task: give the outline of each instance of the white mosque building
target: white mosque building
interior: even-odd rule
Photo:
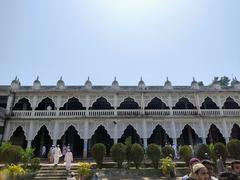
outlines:
[[[231,86],[222,87],[219,81],[214,81],[210,86],[203,86],[193,79],[191,86],[172,86],[171,82],[167,79],[164,86],[147,86],[141,78],[137,86],[120,86],[116,77],[110,86],[93,86],[89,78],[83,86],[66,86],[61,77],[54,86],[43,86],[38,78],[34,81],[32,86],[22,86],[17,78],[11,82],[11,86],[0,86],[0,138],[4,141],[10,141],[14,144],[24,147],[32,147],[36,148],[35,155],[39,155],[41,149],[44,145],[48,149],[53,144],[66,145],[70,145],[75,156],[82,157],[87,157],[93,144],[101,142],[105,144],[108,152],[113,143],[124,142],[127,137],[131,135],[133,143],[140,143],[145,149],[149,143],[155,143],[164,146],[169,143],[181,145],[185,144],[194,145],[201,143],[212,143],[221,142],[226,143],[232,138],[236,138],[240,139],[240,83],[237,79],[233,79]]]

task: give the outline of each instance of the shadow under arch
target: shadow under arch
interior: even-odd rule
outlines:
[[[239,125],[235,124],[234,124],[231,131],[231,137],[232,139],[236,139],[240,140],[240,129]]]
[[[185,125],[180,136],[177,140],[179,145],[195,145],[201,143],[202,143],[202,139],[198,136],[194,129],[189,125],[187,125],[189,124]]]
[[[141,144],[143,144],[141,139],[136,130],[132,125],[128,125],[124,131],[123,135],[121,137],[118,141],[119,143],[123,143],[124,144],[126,139],[131,136],[132,140],[132,144],[136,143]]]
[[[69,146],[72,152],[74,157],[80,157],[84,154],[83,153],[84,140],[82,139],[81,138],[78,133],[74,126],[70,125],[72,126],[67,127],[69,128],[63,133],[65,134],[61,137],[62,138],[57,140],[57,144],[59,144],[62,150],[63,146]]]
[[[208,135],[206,140],[207,144],[214,144],[218,142],[220,142],[224,144],[226,144],[226,143],[225,139],[220,131],[215,124],[212,124],[210,127]]]
[[[20,125],[19,128],[18,126],[16,130],[15,130],[10,138],[10,142],[14,145],[17,145],[23,147],[21,148],[26,148],[27,146],[27,142],[24,130],[23,129]]]
[[[34,138],[31,144],[34,149],[35,147],[34,155],[40,157],[47,157],[47,155],[52,144],[53,144],[53,139],[52,141],[50,134],[49,136],[49,132],[46,126],[44,124],[39,130],[37,134]],[[45,147],[45,154],[43,151],[43,147]]]
[[[171,144],[172,146],[173,142],[172,137],[171,139],[161,125],[157,125],[153,131],[152,136],[151,134],[150,139],[149,137],[147,141],[149,145],[150,144],[152,143],[160,145],[163,147],[167,144]]]

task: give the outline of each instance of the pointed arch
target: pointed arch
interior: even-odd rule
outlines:
[[[13,110],[32,110],[32,108],[30,103],[28,99],[26,98],[22,98],[14,105]]]
[[[142,144],[140,137],[136,130],[132,125],[128,125],[124,131],[123,135],[121,137],[118,141],[118,142],[125,143],[126,137],[127,139],[130,135],[132,138],[132,143],[135,143]]]
[[[209,97],[206,97],[200,108],[201,109],[219,109],[219,108],[215,102]]]
[[[60,107],[60,110],[86,110],[86,107],[83,107],[82,103],[77,99],[77,98],[73,97],[69,99],[68,100],[63,106],[64,107]]]
[[[214,144],[218,142],[222,142],[222,143],[226,144],[226,142],[222,134],[215,124],[211,124],[208,135],[207,136],[207,141],[206,139],[207,144],[212,144],[210,143]]]
[[[233,127],[231,131],[231,138],[234,139],[239,139],[240,141],[240,128],[238,124],[237,126],[236,122],[233,126]]]
[[[65,134],[61,137],[62,138],[57,140],[57,144],[59,144],[61,148],[64,146],[69,146],[72,152],[75,157],[79,157],[82,156],[83,152],[83,148],[84,142],[79,135],[78,131],[77,131],[73,125],[70,125],[64,133]]]
[[[109,102],[108,102],[106,98],[102,97],[101,97],[99,98],[93,103],[91,107],[89,107],[89,109],[96,110],[113,109],[114,109],[114,106],[113,108]]]
[[[145,108],[146,109],[169,109],[169,107],[160,99],[156,97],[154,97],[148,104]]]
[[[171,144],[172,146],[173,142],[173,141],[166,132],[161,125],[157,125],[153,131],[152,134],[148,140],[147,139],[148,144],[154,143],[155,144],[161,145],[163,147],[167,144]]]
[[[53,143],[53,139],[52,141],[50,134],[49,136],[49,132],[46,126],[44,124],[39,130],[37,133],[37,134],[34,138],[31,145],[32,145],[33,148],[35,148],[34,154],[36,155],[34,156],[43,157],[47,157],[47,152],[48,152],[50,148]],[[44,147],[45,147],[46,153],[42,152],[43,148]]]
[[[21,146],[22,148],[26,148],[27,146],[27,142],[24,130],[23,130],[22,126],[18,126],[14,132],[13,133],[11,137],[10,138],[10,142],[15,145]]]
[[[187,124],[188,125],[185,125],[179,138],[178,139],[178,143],[182,145],[194,145],[198,144],[202,142],[201,137],[200,139],[198,135],[195,131],[191,126]]]
[[[35,110],[47,110],[50,106],[52,111],[53,110],[55,109],[55,104],[51,98],[47,97],[43,99],[38,105]]]
[[[173,108],[174,109],[196,109],[196,107],[189,101],[190,100],[184,97],[183,97],[181,98],[180,98]]]
[[[127,97],[129,98],[125,98],[124,100],[117,109],[140,109],[140,107],[137,102],[135,102],[133,98]]]
[[[221,108],[224,109],[240,109],[240,107],[237,102],[235,102],[233,98],[229,97],[228,97],[224,103],[223,107]]]
[[[106,146],[107,154],[108,155],[109,155],[111,146],[112,146],[114,142],[113,141],[113,140],[108,133],[104,126],[100,125],[101,126],[98,126],[91,138],[91,147],[95,144],[97,143],[101,143],[105,145]]]

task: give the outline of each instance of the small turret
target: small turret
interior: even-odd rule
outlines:
[[[170,82],[167,76],[166,81],[164,85],[164,89],[168,89],[169,90],[173,89],[171,82],[171,80]]]
[[[88,77],[87,81],[85,83],[85,89],[92,89],[92,84],[89,77]]]
[[[57,82],[57,88],[62,90],[65,89],[65,84],[63,80],[62,79],[62,75],[59,80]]]
[[[18,78],[17,79],[17,75],[15,78],[11,83],[11,90],[13,90],[14,91],[19,89],[21,85],[21,84]]]
[[[41,88],[41,82],[39,80],[39,76],[37,76],[37,78],[33,83],[33,84],[32,88],[36,90]]]
[[[119,84],[117,80],[116,81],[116,77],[115,77],[113,82],[112,83],[112,88],[115,89],[119,89]]]

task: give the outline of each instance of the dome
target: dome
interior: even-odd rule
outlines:
[[[138,88],[141,89],[145,89],[146,86],[145,85],[144,81],[142,80],[142,76],[138,84]]]
[[[85,88],[87,89],[91,89],[92,88],[92,84],[89,77],[88,77],[87,81],[85,83]]]
[[[60,89],[65,89],[65,84],[63,80],[62,79],[62,75],[59,80],[57,82],[57,88]]]
[[[237,79],[236,77],[232,79],[231,86],[235,88],[236,89],[240,89],[240,83]]]
[[[171,81],[168,80],[168,76],[164,85],[164,89],[173,89],[171,82]]]
[[[37,75],[37,79],[33,82],[33,89],[40,89],[41,87],[41,82],[39,81],[39,77]]]
[[[194,77],[193,76],[193,80],[191,84],[191,88],[194,89],[200,89],[198,82],[196,81]]]
[[[11,88],[12,90],[16,90],[20,88],[21,85],[19,80],[16,75],[15,79],[11,82]]]
[[[116,81],[116,77],[115,77],[113,82],[112,83],[112,88],[115,89],[119,89],[119,84],[117,80]]]

